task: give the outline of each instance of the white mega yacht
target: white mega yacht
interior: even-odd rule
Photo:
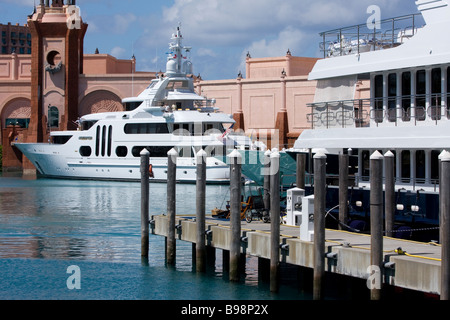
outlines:
[[[416,3],[419,13],[381,21],[380,27],[369,31],[365,24],[322,33],[324,54],[324,59],[318,61],[308,78],[317,81],[315,100],[310,106],[312,112],[307,116],[312,128],[303,132],[295,143],[295,150],[318,148],[326,149],[332,153],[352,151],[357,157],[353,200],[361,200],[363,196],[356,196],[356,190],[369,190],[369,157],[375,150],[385,154],[390,150],[394,155],[398,212],[396,214],[399,219],[437,223],[439,219],[439,156],[443,150],[450,150],[450,78],[450,45],[448,33],[450,29],[450,6],[447,0],[418,0]],[[354,94],[357,81],[370,81],[370,98],[360,99]],[[366,193],[365,204],[369,202]]]
[[[202,149],[206,151],[206,183],[224,183],[229,181],[229,166],[221,160],[231,149],[248,147],[251,142],[248,137],[236,134],[232,129],[234,121],[231,115],[222,113],[214,106],[215,102],[197,94],[194,90],[192,64],[187,55],[191,48],[182,46],[183,38],[179,26],[173,35],[168,56],[165,74],[157,77],[139,96],[124,99],[125,112],[118,112],[91,114],[80,117],[78,131],[69,131],[51,132],[50,143],[16,143],[15,145],[34,165],[42,175],[50,177],[105,180],[140,180],[140,153],[145,147],[150,153],[150,179],[157,181],[167,181],[167,152],[173,148],[178,152],[177,167],[177,181],[182,182],[196,182],[196,153]]]

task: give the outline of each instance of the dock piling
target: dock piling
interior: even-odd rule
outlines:
[[[319,151],[314,157],[314,248],[313,259],[314,263],[313,282],[313,300],[322,300],[324,297],[324,293],[325,261],[325,224],[326,202],[326,155]]]
[[[440,216],[441,220],[440,224],[441,242],[441,285],[440,300],[449,300],[450,296],[450,220],[450,152],[443,152],[440,157],[441,163],[441,170],[440,193],[441,200],[440,201]]]
[[[339,157],[339,219],[340,223],[338,227],[341,230],[345,229],[345,225],[347,224],[348,220],[348,176],[349,158],[348,154],[340,154]]]
[[[383,265],[383,161],[384,157],[380,152],[376,151],[370,156],[370,218],[371,240],[371,264],[370,271],[372,274],[368,277],[371,281],[370,288],[370,292],[371,300],[380,300],[381,298],[382,275]]]
[[[394,230],[394,225],[395,203],[395,175],[394,166],[395,162],[394,155],[390,150],[384,154],[385,168],[385,230],[387,236],[392,236],[391,232]]]
[[[206,152],[202,149],[196,154],[197,166],[196,189],[196,223],[197,229],[196,244],[195,248],[196,252],[195,256],[196,258],[196,272],[206,272],[206,251],[205,228],[205,206],[206,184]]]
[[[230,204],[231,240],[229,256],[230,261],[229,266],[229,277],[230,281],[239,281],[240,277],[239,272],[239,264],[241,252],[241,202],[240,198],[241,194],[241,155],[238,150],[234,150],[228,157],[230,158]]]
[[[175,236],[176,204],[176,165],[178,154],[175,149],[171,149],[168,153],[167,183],[167,204],[168,226],[168,232],[166,249],[167,265],[174,266],[176,263],[176,240]]]
[[[296,159],[297,170],[296,177],[296,184],[297,188],[304,189],[305,189],[305,180],[306,160],[306,154],[304,153],[298,153]]]
[[[271,233],[270,266],[270,292],[278,292],[279,288],[279,271],[280,249],[280,173],[279,169],[280,161],[280,153],[277,151],[271,153],[270,158],[270,194],[271,198],[270,207]]]
[[[148,258],[149,254],[149,165],[150,153],[147,149],[143,149],[140,154],[141,159],[140,163],[141,179],[141,257]]]
[[[268,214],[269,211],[270,213],[270,156],[271,152],[272,151],[268,150],[264,153],[264,166],[263,170],[264,182],[263,198],[264,204],[264,208]]]

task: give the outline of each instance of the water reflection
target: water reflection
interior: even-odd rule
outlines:
[[[88,181],[79,181],[44,179],[33,179],[29,180],[15,177],[0,177],[0,258],[22,257],[27,258],[72,259],[91,259],[123,262],[140,260],[140,183]],[[195,214],[195,185],[182,185],[177,185],[177,214]],[[166,184],[150,184],[150,215],[164,214],[166,210]],[[225,186],[210,186],[207,191],[207,211],[219,206],[222,198],[229,189]],[[162,239],[152,239],[153,253],[164,260],[163,246],[158,242]]]

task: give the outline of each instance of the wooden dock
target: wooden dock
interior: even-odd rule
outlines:
[[[431,243],[422,243],[386,237],[383,237],[384,275],[384,282],[399,287],[434,294],[440,294],[441,254],[441,246]],[[324,253],[327,262],[325,271],[367,280],[370,276],[370,257],[371,239],[370,235],[344,231],[325,229],[326,249]],[[280,261],[301,267],[313,268],[313,242],[300,241],[300,228],[294,226],[280,225]],[[248,223],[242,220],[241,239],[241,252],[256,257],[270,259],[270,230],[271,224],[255,221]],[[230,221],[206,216],[205,233],[207,246],[223,250],[230,250],[231,236]],[[196,243],[197,235],[197,225],[194,216],[177,216],[176,221],[177,236],[178,240]],[[169,232],[168,217],[164,215],[153,215],[150,220],[151,234],[167,237]]]

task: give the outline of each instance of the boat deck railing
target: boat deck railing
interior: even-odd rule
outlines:
[[[390,123],[397,124],[401,122],[416,125],[426,121],[433,122],[437,124],[442,120],[450,120],[450,93],[440,94],[422,94],[402,96],[395,96],[380,98],[373,98],[323,102],[308,104],[312,111],[307,114],[307,120],[311,125],[312,129],[317,128],[334,128],[338,127],[342,128],[353,127],[368,127],[373,124],[378,125],[384,123]]]
[[[415,35],[418,29],[422,27],[424,22],[421,14],[418,13],[382,20],[377,24],[366,23],[332,30],[320,33],[322,40],[320,44],[320,49],[324,58],[328,58],[353,54],[359,54],[363,52],[381,50],[395,47],[400,45]]]

